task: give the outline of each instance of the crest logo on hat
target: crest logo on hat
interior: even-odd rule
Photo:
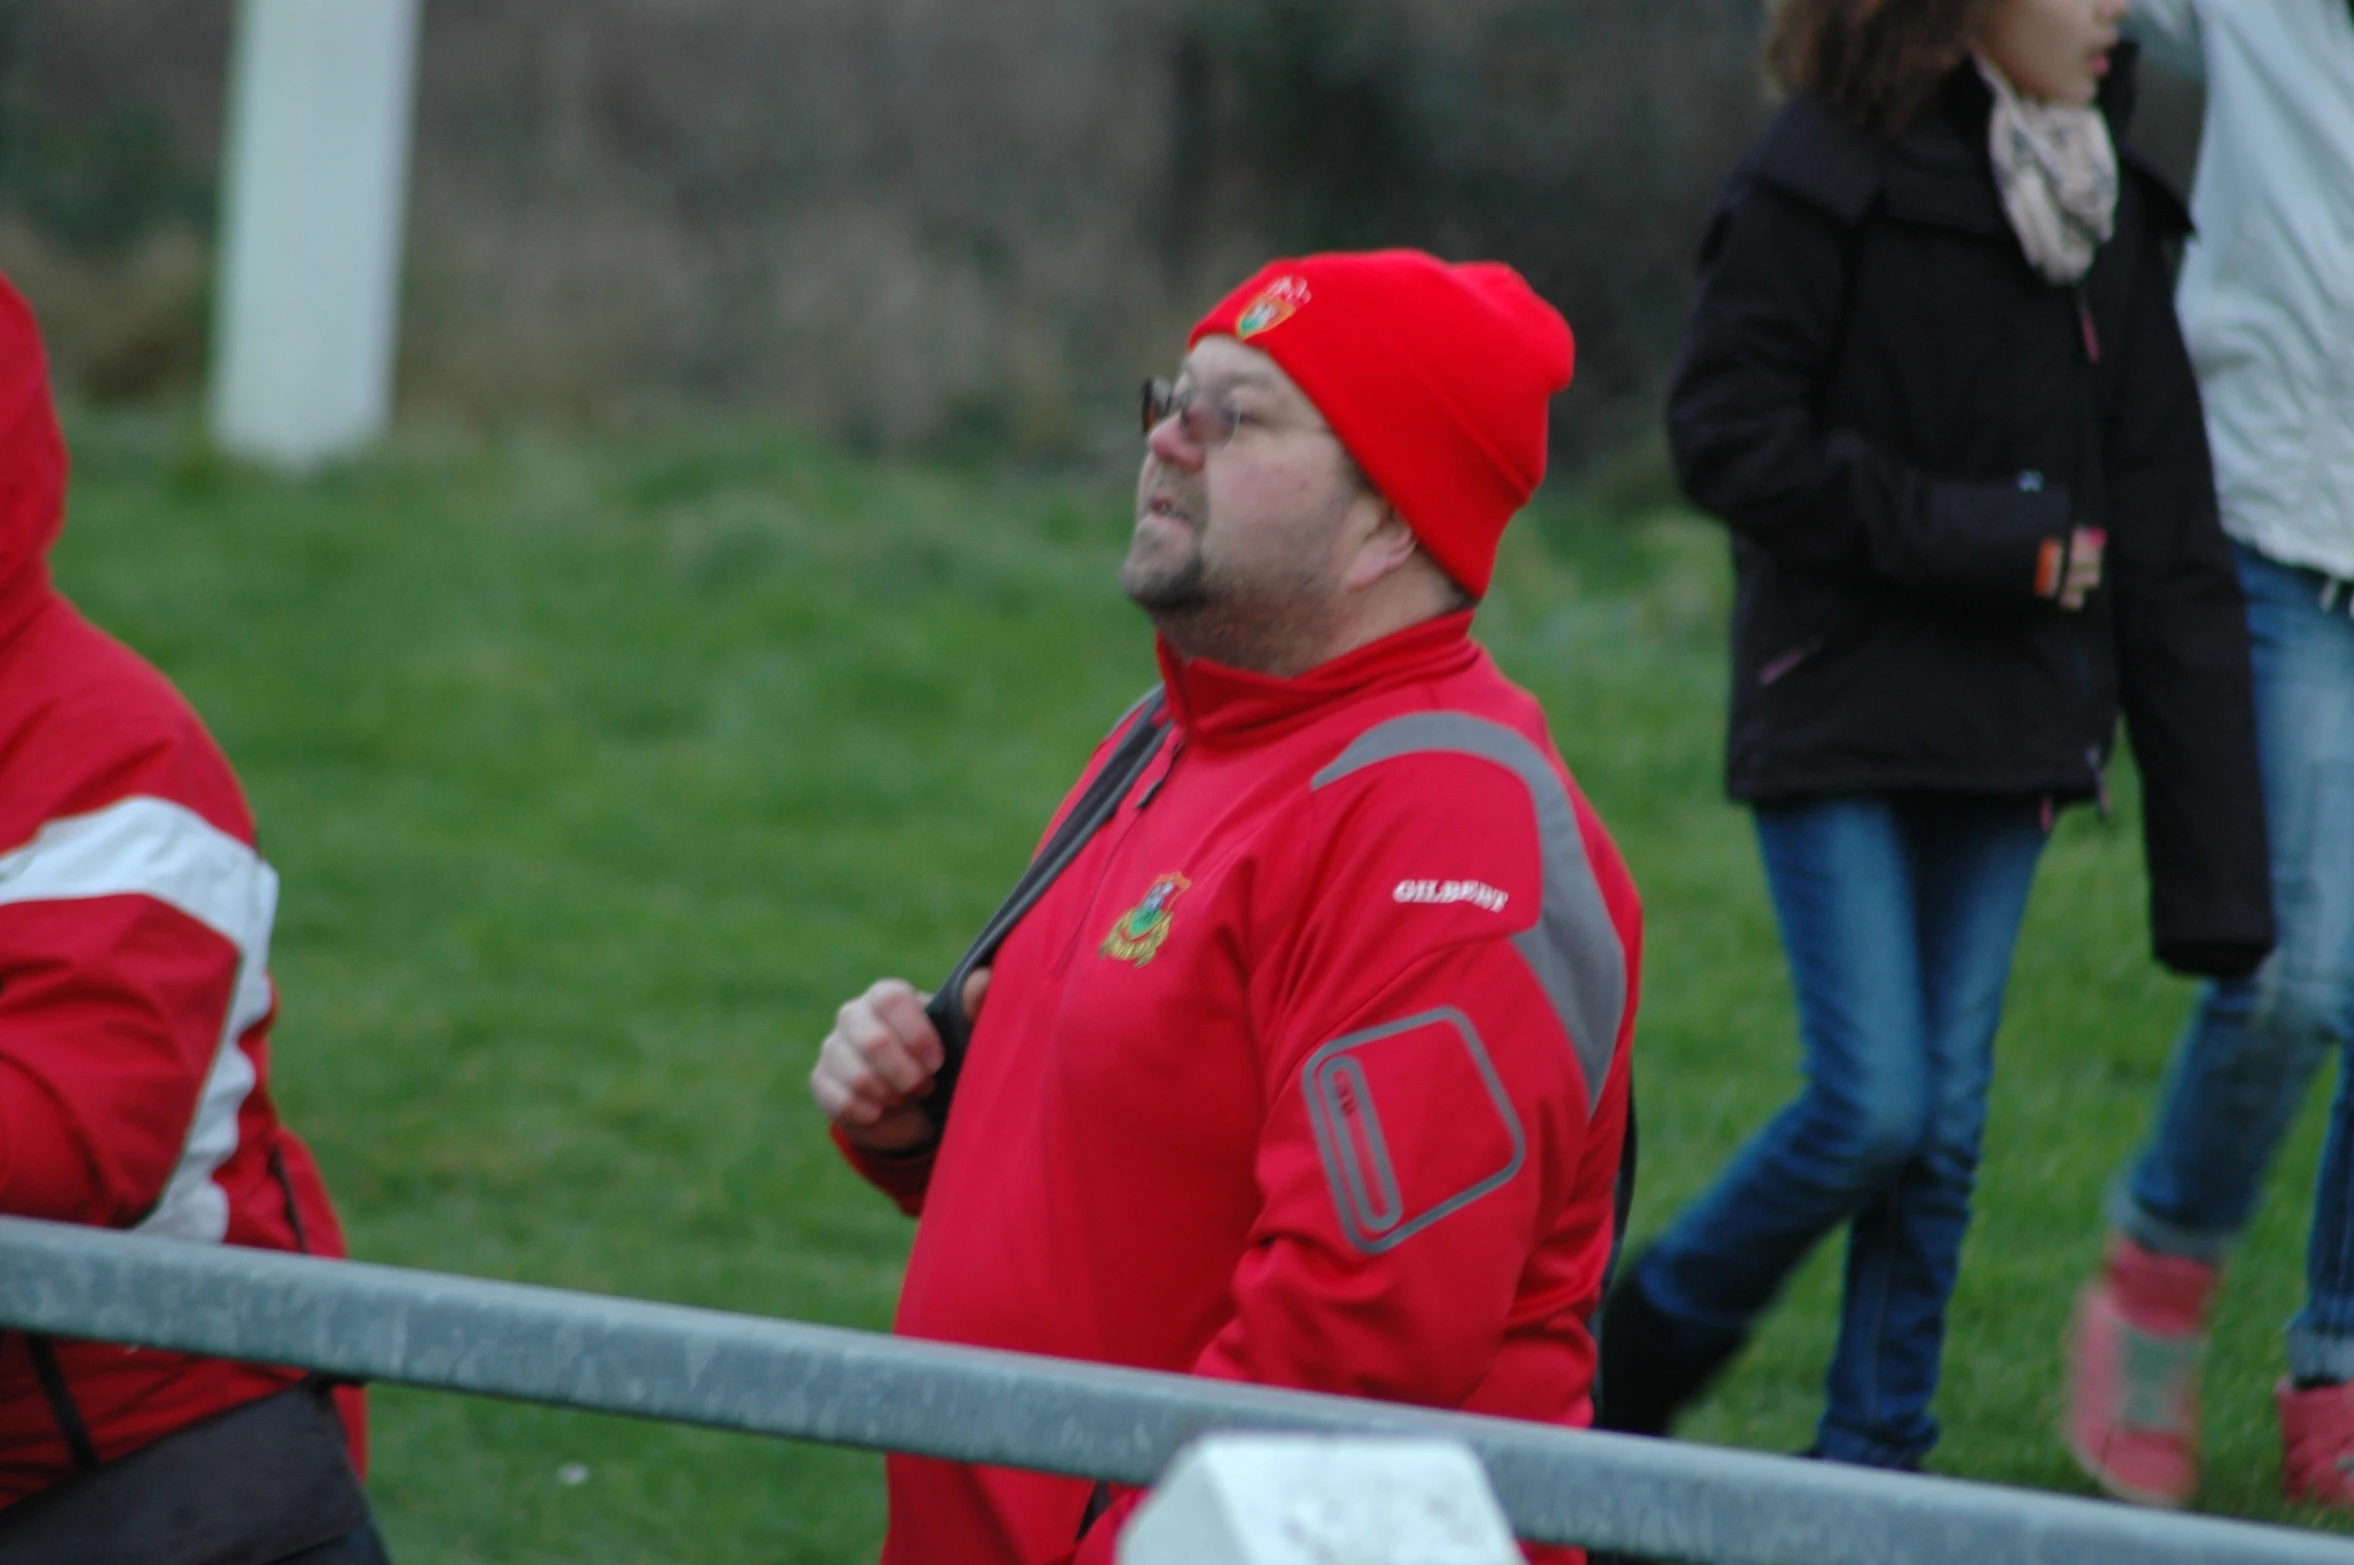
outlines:
[[[1287,275],[1269,284],[1243,309],[1236,322],[1236,337],[1247,340],[1280,324],[1310,301],[1311,295],[1306,281],[1297,275]]]

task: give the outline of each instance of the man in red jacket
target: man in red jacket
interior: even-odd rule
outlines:
[[[1157,626],[1166,707],[1130,717],[1166,729],[1136,783],[964,991],[974,1030],[944,1134],[924,1104],[944,1054],[917,992],[886,979],[844,1007],[812,1073],[812,1089],[850,1161],[920,1220],[897,1323],[913,1336],[1578,1425],[1590,1422],[1594,1312],[1611,1246],[1641,932],[1635,891],[1616,852],[1554,752],[1541,711],[1467,636],[1503,527],[1542,478],[1548,401],[1570,379],[1568,328],[1510,269],[1387,251],[1275,262],[1199,322],[1179,380],[1147,391],[1148,447],[1122,586]],[[888,1565],[1106,1563],[1137,1495],[1102,1500],[1086,1482],[902,1457],[891,1461]]]
[[[337,1219],[307,1150],[278,1120],[265,1087],[274,996],[266,962],[277,888],[233,772],[193,711],[160,673],[85,621],[50,584],[46,557],[62,526],[66,463],[37,326],[22,297],[0,279],[0,1212],[193,1240],[342,1255]],[[356,1388],[331,1398],[293,1371],[9,1331],[0,1331],[0,1559],[156,1565],[188,1559],[364,1565],[384,1559],[357,1481],[365,1419]]]

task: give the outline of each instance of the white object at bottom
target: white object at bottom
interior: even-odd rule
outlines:
[[[1186,1449],[1132,1519],[1120,1543],[1119,1565],[1522,1565],[1523,1559],[1479,1461],[1467,1446],[1447,1441],[1299,1436],[1226,1435],[1206,1437]]]

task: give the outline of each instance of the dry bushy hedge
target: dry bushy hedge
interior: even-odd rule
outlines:
[[[1318,246],[1405,243],[1514,260],[1567,312],[1582,338],[1581,382],[1562,410],[1568,446],[1589,451],[1646,422],[1689,283],[1691,251],[1709,198],[1766,107],[1756,73],[1757,0],[613,0],[429,0],[421,72],[403,367],[405,397],[474,413],[608,414],[719,402],[772,407],[873,445],[1075,449],[1124,418],[1135,377],[1166,362],[1190,316],[1267,254]],[[200,329],[202,268],[160,266],[144,252],[203,216],[219,135],[229,0],[0,0],[1,260],[47,294],[63,362],[117,392],[191,370],[201,355],[110,343],[110,278],[180,278],[181,305],[143,304],[143,317]]]

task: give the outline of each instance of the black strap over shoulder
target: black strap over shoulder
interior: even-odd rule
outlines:
[[[1611,1256],[1606,1268],[1605,1289],[1609,1286],[1630,1223],[1639,1163],[1639,1141],[1635,1094],[1630,1079],[1618,1174],[1614,1182]]]
[[[944,1127],[970,1037],[970,1027],[960,1000],[966,981],[975,970],[990,965],[1007,936],[1115,811],[1158,752],[1167,729],[1160,720],[1165,698],[1158,686],[1136,704],[1122,720],[1127,726],[1117,745],[977,937],[938,988],[925,1010],[943,1042],[944,1061],[923,1104],[935,1125]]]

